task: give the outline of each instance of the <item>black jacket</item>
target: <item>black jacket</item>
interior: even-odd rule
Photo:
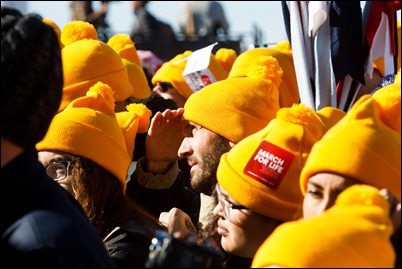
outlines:
[[[105,244],[110,255],[119,268],[144,268],[149,254],[149,249],[152,240],[157,229],[166,229],[162,226],[159,226],[153,223],[146,223],[143,221],[137,221],[133,220],[122,227],[117,227],[105,238]]]
[[[37,151],[33,149],[21,154],[1,169],[0,212],[1,216],[0,229],[1,238],[0,249],[2,256],[1,263],[11,265],[17,268],[41,268],[45,267],[58,268],[74,268],[78,267],[97,268],[112,268],[117,267],[109,256],[99,236],[86,217],[81,207],[75,199],[55,181],[48,177],[43,166],[38,161]]]
[[[152,189],[144,187],[137,181],[137,173],[133,173],[130,180],[127,184],[126,192],[128,196],[139,202],[143,206],[152,213],[158,219],[161,212],[167,212],[174,207],[177,207],[189,215],[195,227],[197,227],[200,209],[200,194],[186,186],[186,180],[183,176],[183,173],[180,171],[173,185],[167,189]]]

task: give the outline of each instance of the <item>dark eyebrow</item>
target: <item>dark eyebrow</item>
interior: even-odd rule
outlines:
[[[322,186],[315,182],[310,180],[307,184],[313,185],[316,188],[322,191],[323,191],[324,188]],[[337,188],[334,190],[337,195],[338,195],[348,187],[343,187],[345,188]]]
[[[72,159],[66,156],[59,156],[53,159],[51,160],[54,161],[72,161]]]
[[[226,194],[221,192],[221,196],[228,202],[232,204],[234,206],[238,206],[236,207],[242,206],[244,205],[239,204],[235,204],[240,202],[235,201],[232,197],[230,197]]]
[[[323,190],[323,187],[317,183],[313,181],[309,180],[307,183],[308,185],[312,185],[317,188],[321,190]]]
[[[58,156],[53,158],[51,158],[47,163],[46,161],[46,165],[44,165],[45,167],[50,165],[54,163],[61,162],[71,161],[71,159],[65,156]]]
[[[203,127],[200,125],[189,121],[188,124],[188,126],[190,126],[194,128],[199,129]]]

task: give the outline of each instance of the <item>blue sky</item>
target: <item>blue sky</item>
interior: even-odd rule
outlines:
[[[219,1],[224,8],[228,20],[230,24],[230,33],[235,36],[242,35],[246,44],[253,44],[252,40],[255,24],[262,32],[262,43],[275,43],[287,39],[282,14],[281,1]],[[28,12],[37,12],[43,17],[48,17],[55,21],[60,28],[70,21],[71,13],[69,5],[70,1],[2,1],[2,4],[9,2],[27,3],[25,7]],[[129,1],[111,1],[110,7],[110,11],[107,18],[113,32],[118,33],[129,33],[135,17],[131,7]],[[156,17],[170,24],[176,32],[178,29],[178,10],[183,1],[151,1],[148,8]],[[98,6],[101,1],[94,1],[94,7]],[[401,13],[399,10],[397,18],[401,18]],[[361,1],[363,7],[366,1]]]

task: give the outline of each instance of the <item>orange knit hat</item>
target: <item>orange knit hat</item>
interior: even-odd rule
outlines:
[[[247,77],[227,79],[215,82],[192,94],[185,104],[184,109],[184,118],[202,126],[224,137],[233,143],[237,143],[245,137],[262,129],[275,117],[279,107],[279,99],[278,86],[281,82],[282,71],[276,59],[268,56],[259,56],[254,62]],[[213,116],[206,117],[206,113]]]
[[[113,91],[106,83],[98,82],[89,89],[85,96],[75,99],[61,112],[54,117],[46,135],[44,139],[35,146],[38,151],[60,151],[87,158],[98,164],[118,178],[122,185],[124,191],[126,187],[126,179],[128,170],[131,160],[122,131],[124,125],[119,126],[114,109],[114,105]],[[134,131],[138,127],[138,123],[127,120],[124,126],[134,126]],[[136,117],[128,115],[132,120],[141,122],[140,116]],[[131,131],[130,133],[135,135],[136,132]]]
[[[151,89],[148,83],[148,81],[143,69],[141,61],[137,53],[135,45],[128,34],[116,34],[108,40],[107,44],[115,50],[119,54],[122,59],[124,65],[127,69],[129,80],[133,88],[133,94],[129,97],[136,98],[148,98],[151,94]]]
[[[93,85],[99,81],[109,85],[114,91],[114,98],[117,102],[126,100],[132,95],[133,89],[130,83],[126,68],[120,56],[109,46],[105,43],[97,39],[97,33],[93,25],[89,23],[81,21],[73,21],[66,24],[61,33],[61,40],[64,45],[62,52],[62,56],[64,80],[63,96],[59,111],[61,111],[72,101],[78,97],[84,96],[88,89]]]
[[[311,218],[283,223],[267,238],[257,251],[253,259],[251,268],[259,268],[274,265],[290,268],[393,268],[396,256],[390,240],[393,229],[392,222],[389,216],[390,205],[386,199],[382,196],[377,188],[366,185],[353,185],[342,192],[338,197],[334,206],[317,216]]]
[[[271,56],[277,59],[284,73],[282,77],[282,82],[279,86],[279,99],[280,107],[291,107],[295,103],[299,103],[300,101],[299,93],[295,69],[293,61],[293,57],[289,42],[287,41],[278,43],[274,48],[256,48],[245,51],[238,56],[234,62],[230,72],[228,78],[242,77],[246,76],[250,67],[250,63],[258,56]]]
[[[353,178],[365,184],[371,185],[381,189],[386,187],[400,202],[401,196],[401,143],[400,122],[396,125],[389,116],[398,115],[400,121],[401,106],[400,105],[401,95],[400,84],[394,84],[385,87],[396,90],[387,90],[375,97],[364,95],[355,103],[346,115],[315,144],[301,174],[300,181],[302,192],[306,191],[308,179],[314,175],[322,172],[333,173]]]
[[[174,58],[169,61],[164,63],[156,72],[152,78],[152,82],[154,85],[158,82],[169,82],[184,98],[188,99],[194,92],[187,83],[185,79],[182,74],[186,66],[187,60],[186,60],[192,53],[192,51],[186,50],[184,53],[176,55]],[[219,81],[227,78],[231,67],[234,61],[237,56],[235,51],[231,49],[226,49],[220,48],[215,55],[211,53],[210,62],[208,67],[217,81]]]
[[[262,130],[245,138],[237,144],[227,153],[222,155],[217,172],[217,180],[227,192],[238,202],[256,212],[275,219],[286,221],[295,219],[302,205],[303,195],[299,186],[299,177],[304,164],[314,143],[321,138],[324,128],[321,120],[314,110],[301,104],[295,104],[290,108],[282,108],[277,112],[277,116]]]

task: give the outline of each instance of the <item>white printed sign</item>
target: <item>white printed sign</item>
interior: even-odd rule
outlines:
[[[186,66],[182,74],[190,88],[195,92],[199,91],[201,89],[207,85],[212,83],[216,81],[216,80],[212,73],[208,68],[210,63],[210,58],[212,51],[213,47],[218,43],[216,41],[215,43],[201,49],[195,51],[188,57],[187,61]]]

